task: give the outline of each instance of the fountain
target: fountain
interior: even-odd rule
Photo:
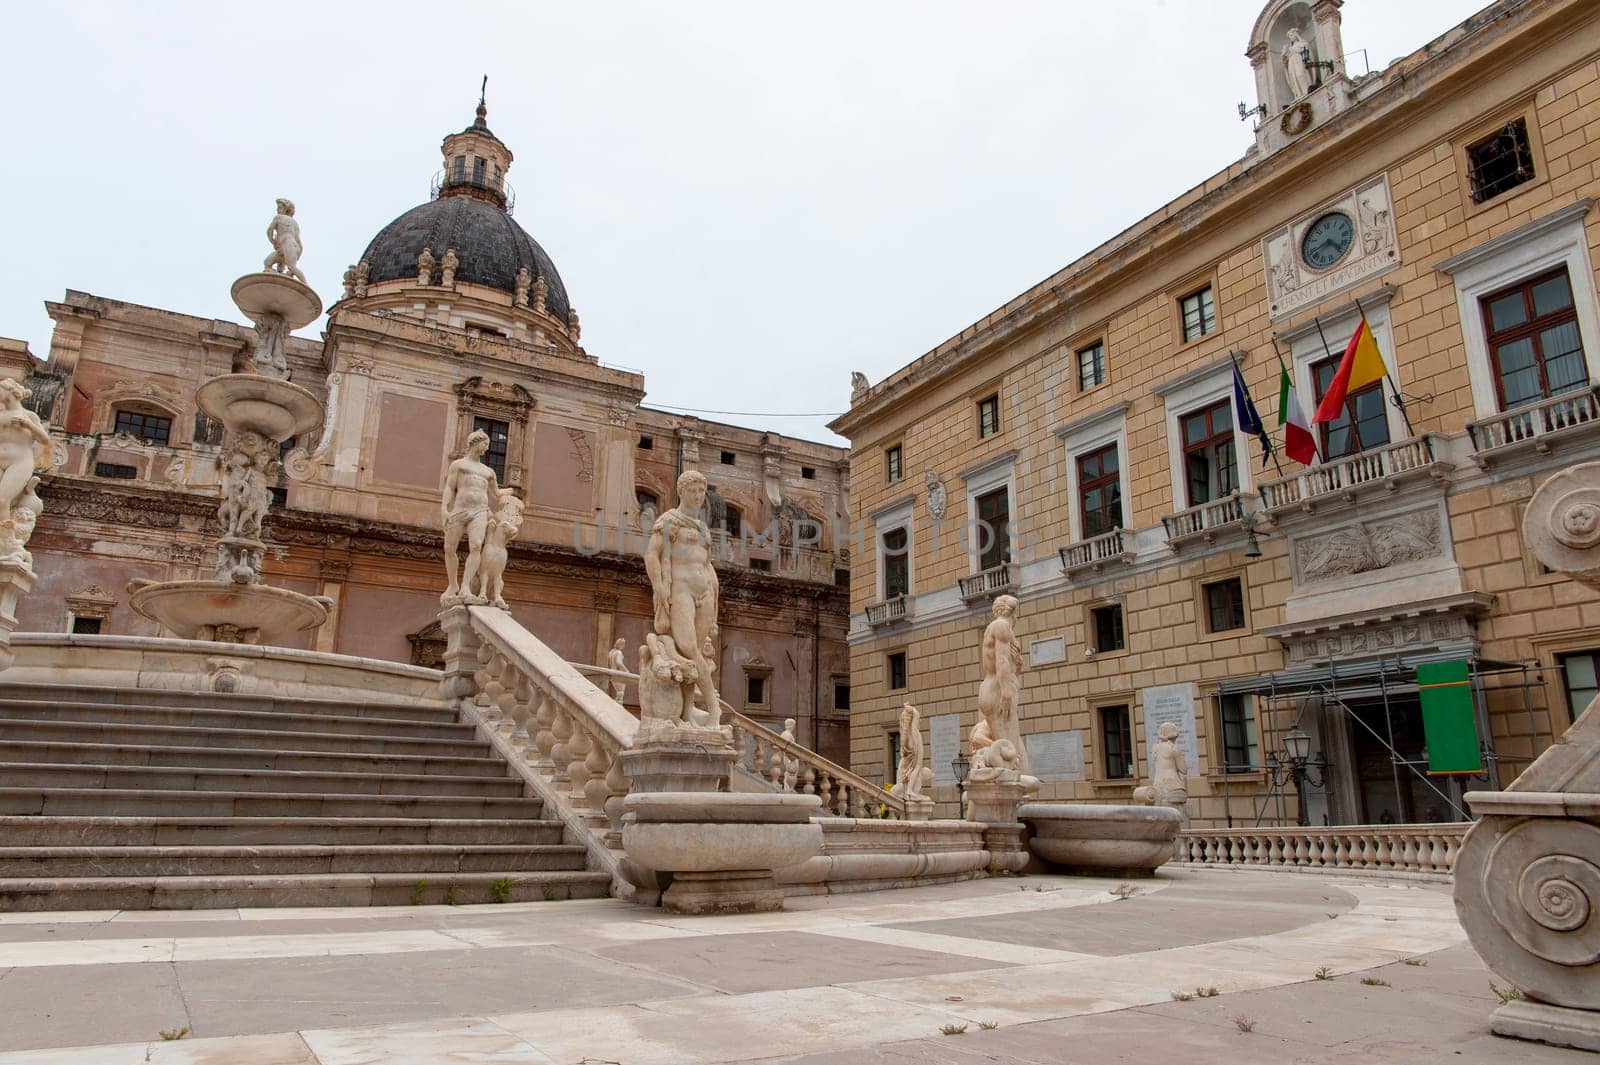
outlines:
[[[267,237],[274,245],[261,270],[237,279],[230,290],[237,307],[253,322],[257,336],[252,372],[229,373],[206,381],[195,393],[199,408],[224,426],[220,473],[219,536],[214,580],[134,581],[128,585],[131,608],[181,638],[244,643],[272,643],[292,633],[318,627],[326,621],[331,600],[260,584],[260,569],[265,546],[260,538],[262,521],[271,504],[271,489],[281,467],[279,454],[282,443],[319,425],[323,418],[323,406],[312,392],[290,381],[285,351],[289,333],[314,321],[322,312],[321,302],[298,267],[301,245],[292,202],[281,198]]]

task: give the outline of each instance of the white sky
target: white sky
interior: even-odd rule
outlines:
[[[583,322],[583,345],[604,362],[645,371],[649,404],[764,413],[843,411],[853,368],[877,381],[1243,154],[1252,137],[1235,104],[1256,101],[1244,47],[1263,0],[1114,0],[1110,2],[516,3],[143,3],[16,5],[6,10],[0,97],[8,159],[0,184],[8,208],[0,267],[0,335],[23,338],[44,357],[52,325],[42,306],[69,288],[201,316],[242,320],[227,295],[233,278],[260,265],[274,196],[295,200],[307,248],[302,265],[327,304],[338,298],[341,274],[386,222],[426,199],[442,136],[470,124],[481,74],[489,74],[489,125],[515,152],[516,219],[551,253]],[[1479,0],[1347,0],[1344,43],[1378,70],[1477,11]],[[719,419],[835,443],[819,418],[749,415]]]

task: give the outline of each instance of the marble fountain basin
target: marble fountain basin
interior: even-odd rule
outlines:
[[[230,626],[241,634],[240,642],[272,644],[294,633],[318,627],[326,621],[332,601],[326,597],[313,596],[260,584],[249,585],[210,580],[182,580],[158,582],[136,581],[129,584],[130,606],[139,614],[157,622],[180,639],[216,640],[218,627]]]
[[[1159,806],[1033,802],[1020,805],[1018,817],[1030,830],[1029,846],[1035,856],[1048,864],[1072,871],[1104,875],[1148,875],[1174,855],[1174,841],[1183,823],[1178,810]]]
[[[624,802],[623,848],[631,859],[650,870],[705,873],[736,870],[773,870],[797,864],[822,851],[823,828],[809,819],[821,811],[819,795],[710,792],[654,792],[628,795]]]
[[[236,305],[255,322],[270,314],[282,317],[289,330],[298,329],[313,322],[322,312],[321,298],[307,285],[289,276],[269,271],[263,271],[245,275],[237,279],[231,287],[231,295]]]
[[[282,441],[299,435],[319,425],[323,417],[322,407],[316,396],[308,390],[290,382],[252,373],[236,373],[215,377],[201,385],[196,393],[198,405],[209,415],[231,430],[256,432],[274,441]]]

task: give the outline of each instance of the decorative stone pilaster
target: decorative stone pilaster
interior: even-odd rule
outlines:
[[[1570,728],[1504,791],[1468,793],[1465,800],[1480,819],[1466,834],[1455,867],[1455,901],[1461,923],[1484,962],[1519,989],[1525,998],[1505,1004],[1490,1019],[1497,1034],[1600,1051],[1600,700],[1594,700]],[[1600,463],[1589,463],[1555,474],[1535,493],[1524,515],[1524,542],[1546,566],[1600,589]]]
[[[18,600],[30,591],[36,578],[31,566],[19,559],[0,559],[0,670],[8,669],[14,662],[14,654],[10,645],[11,635],[17,623],[15,614]]]
[[[446,638],[443,674],[441,681],[441,696],[452,701],[473,701],[478,691],[476,675],[479,664],[478,656],[481,640],[472,628],[468,606],[454,605],[442,610],[440,617],[440,626]]]

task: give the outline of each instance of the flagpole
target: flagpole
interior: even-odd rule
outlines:
[[[1385,376],[1393,393],[1393,404],[1399,409],[1409,437],[1416,435],[1410,422],[1404,399],[1393,378],[1391,370],[1387,362],[1384,362]],[[1354,301],[1362,320],[1365,321],[1365,314],[1357,298]],[[1397,352],[1394,353],[1397,359]]]
[[[1276,450],[1271,446],[1270,435],[1266,433],[1265,426],[1261,421],[1259,411],[1255,406],[1253,400],[1248,391],[1248,385],[1244,381],[1236,353],[1230,349],[1229,354],[1233,367],[1236,379],[1243,388],[1245,401],[1249,403],[1251,410],[1255,412],[1256,422],[1261,431],[1261,436],[1265,452],[1264,459],[1268,457],[1272,458],[1275,468],[1279,474],[1283,472],[1277,459]],[[1236,419],[1239,412],[1235,411]]]
[[[1350,424],[1350,429],[1358,452],[1365,450],[1360,436],[1358,420],[1350,413],[1347,394],[1346,399],[1345,412]],[[1321,326],[1319,318],[1314,317],[1314,323],[1324,347],[1325,353],[1329,359],[1334,359],[1331,350]],[[1315,380],[1313,380],[1313,398],[1315,398]]]
[[[1290,377],[1291,391],[1293,387],[1293,378],[1284,362],[1277,341],[1276,334],[1268,334],[1274,350],[1275,356],[1279,364],[1281,373]],[[1322,457],[1317,440],[1317,432],[1310,432],[1314,454],[1318,461],[1322,461]],[[1280,419],[1285,416],[1280,410]]]

